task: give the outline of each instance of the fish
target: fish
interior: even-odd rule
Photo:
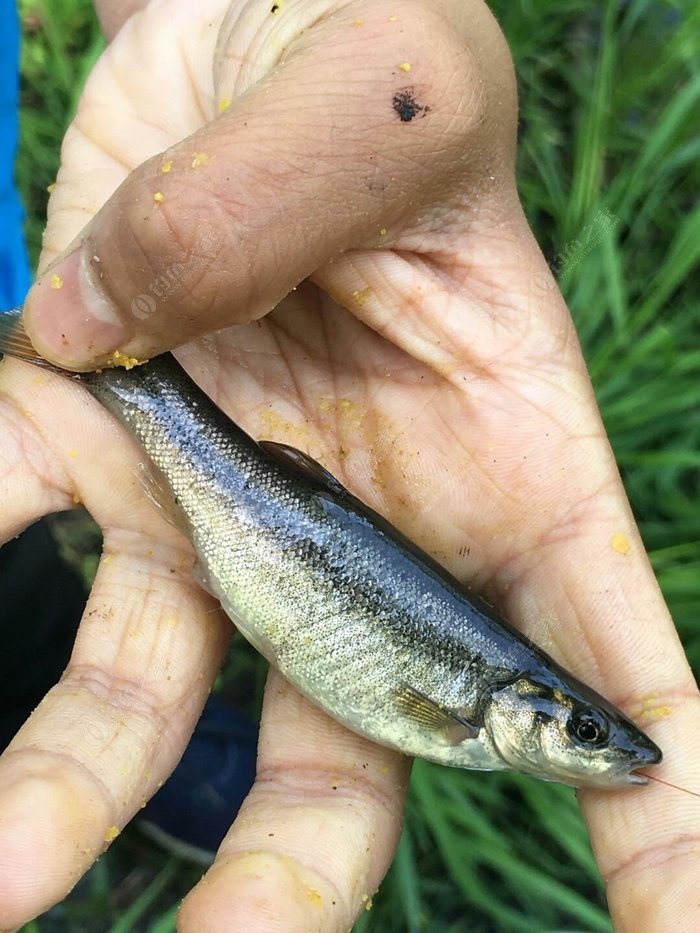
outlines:
[[[250,437],[209,400],[169,353],[130,369],[117,367],[79,374],[58,370],[38,357],[22,327],[21,308],[0,315],[0,351],[55,370],[83,385],[139,442],[147,458],[144,486],[151,497],[187,535],[197,556],[196,577],[218,601],[241,633],[299,692],[352,731],[401,753],[464,769],[514,771],[571,785],[611,788],[648,782],[638,769],[660,763],[663,752],[629,717],[562,667],[382,517],[357,498],[317,461],[291,446]]]

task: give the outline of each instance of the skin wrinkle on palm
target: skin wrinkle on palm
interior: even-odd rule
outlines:
[[[549,274],[514,199],[512,180],[505,172],[487,210],[497,232],[452,221],[445,235],[433,229],[392,233],[394,249],[422,251],[419,272],[409,272],[388,249],[356,250],[313,274],[315,284],[351,309],[352,313],[306,284],[259,326],[236,327],[179,351],[179,357],[230,414],[257,437],[270,432],[269,405],[277,412],[275,439],[306,447],[357,492],[460,576],[489,586],[508,615],[528,631],[543,618],[564,662],[591,681],[591,658],[599,658],[595,687],[628,703],[653,689],[680,698],[673,717],[653,724],[652,735],[664,748],[681,750],[665,774],[690,785],[698,731],[697,698],[624,498],[565,306],[554,286],[533,306],[530,279]],[[260,752],[262,773],[286,778],[254,789],[212,869],[179,914],[181,929],[230,929],[286,917],[323,930],[345,929],[378,884],[396,845],[408,767],[403,760],[342,730],[273,677],[267,691]],[[70,806],[86,789],[81,777],[42,776],[31,799],[23,795],[21,762],[29,743],[56,752],[53,722],[64,715],[59,690],[45,701],[0,767],[0,799],[17,824],[0,823],[7,868],[0,873],[3,899],[19,924],[61,896],[88,865],[75,849],[98,852],[107,827],[125,823],[152,782],[169,771],[178,752],[146,724],[142,740],[150,774],[121,775],[95,740],[72,750],[81,767],[103,773],[119,806],[96,827],[85,823]],[[30,420],[16,440],[32,435],[38,451],[56,432],[56,411],[61,411],[63,441],[79,455],[66,461],[63,444],[40,456],[53,472],[35,479],[38,488],[68,500],[76,490],[102,526],[118,560],[102,564],[88,610],[109,603],[129,565],[137,577],[150,560],[131,552],[147,527],[143,550],[177,547],[174,532],[155,517],[133,478],[137,453],[128,438],[116,443],[111,421],[74,386],[10,362],[3,365],[0,388]],[[611,910],[621,930],[658,902],[668,921],[680,907],[692,917],[694,853],[687,838],[699,821],[697,806],[654,786],[628,794],[581,794],[602,871],[612,879]],[[170,598],[184,601],[179,630],[162,636],[157,598],[128,638],[133,612],[106,620],[97,614],[80,634],[73,663],[99,666],[108,677],[106,709],[94,698],[85,709],[107,736],[115,731],[109,698],[124,680],[159,694],[164,688],[138,650],[149,643],[148,662],[161,649],[180,671],[189,706],[175,725],[184,744],[231,632],[229,623],[210,613],[210,598],[192,588],[186,561],[172,580]],[[157,150],[143,87],[161,87],[178,62],[162,61],[165,74],[151,74],[140,43],[212,12],[172,0],[157,0],[116,39],[87,95],[99,101],[114,83],[109,69],[128,67],[118,82],[133,93],[134,167]],[[95,210],[118,183],[112,158],[75,138],[53,199],[48,241],[61,251],[81,232],[85,213],[61,210],[62,192],[84,179]],[[364,814],[351,794],[330,792],[316,765],[332,748],[342,785],[352,786],[358,762],[368,762],[381,802],[370,792]],[[425,290],[445,287],[456,345],[444,351],[445,333],[410,287],[421,274]],[[435,7],[493,41],[494,27],[481,6],[441,3]],[[93,107],[102,145],[120,145],[113,113]],[[535,374],[511,330],[514,320],[540,367],[544,337],[549,348],[545,378]],[[11,498],[25,502],[26,519],[35,505],[16,470],[4,480]],[[33,818],[41,818],[46,851],[28,853],[24,835]],[[606,550],[611,534],[623,528],[632,546],[628,557]],[[329,864],[333,871],[319,911],[306,888],[317,889]],[[386,311],[407,298],[415,331]],[[295,356],[294,332],[318,350],[310,362]],[[376,282],[382,297],[359,305],[349,297]],[[348,18],[371,21],[373,12],[368,3],[348,5]],[[480,64],[491,76],[509,68],[502,54]],[[36,858],[35,883],[19,877],[21,866]],[[469,426],[460,446],[444,424]],[[298,840],[308,834],[321,849],[306,851]],[[196,111],[201,88],[178,113]],[[100,187],[101,166],[109,166],[109,184]],[[520,452],[527,451],[529,475],[522,474]],[[246,63],[245,51],[231,56],[232,37],[228,61]],[[453,526],[436,523],[435,515],[450,515]],[[412,76],[418,74],[419,58],[411,54]],[[104,490],[125,490],[120,502]],[[384,372],[402,374],[398,387]],[[470,560],[459,550],[470,541]],[[332,905],[334,890],[347,895]],[[338,461],[340,447],[352,453]]]

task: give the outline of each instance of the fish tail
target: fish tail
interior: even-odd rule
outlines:
[[[56,373],[76,378],[80,375],[63,369],[43,358],[37,353],[26,332],[22,318],[24,310],[20,307],[16,307],[0,313],[0,354],[22,360]]]

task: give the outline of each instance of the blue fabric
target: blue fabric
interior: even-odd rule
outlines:
[[[201,862],[211,862],[233,820],[249,791],[255,778],[258,726],[244,714],[231,708],[215,695],[210,695],[192,738],[172,776],[147,804],[140,816],[143,822],[152,824],[160,830],[162,843],[176,851],[181,843],[198,850]]]
[[[30,273],[23,233],[24,213],[14,180],[14,165],[17,146],[18,129],[17,122],[18,100],[19,26],[16,8],[13,0],[0,0],[0,309],[22,303],[30,284]]]

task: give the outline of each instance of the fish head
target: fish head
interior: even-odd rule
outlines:
[[[662,759],[662,752],[630,719],[594,691],[572,678],[564,679],[548,674],[543,677],[524,673],[516,679],[504,685],[496,685],[484,706],[484,727],[496,752],[510,768],[542,778],[578,786],[609,787],[630,784],[645,784],[648,780],[636,770],[657,763]]]

